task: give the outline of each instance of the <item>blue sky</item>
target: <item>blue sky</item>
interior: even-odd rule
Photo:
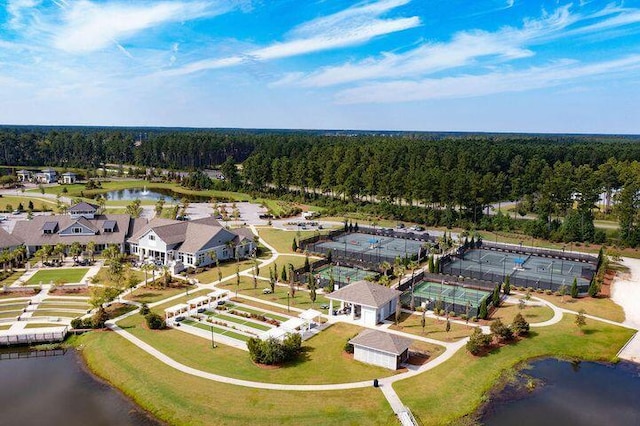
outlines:
[[[427,0],[386,0],[355,2],[335,0],[191,0],[157,1],[6,0],[0,4],[0,124],[130,125],[208,127],[358,129],[619,133],[640,133],[640,1],[621,1]]]

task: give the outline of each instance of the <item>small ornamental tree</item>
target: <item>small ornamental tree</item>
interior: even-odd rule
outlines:
[[[428,259],[428,269],[429,273],[434,273],[435,269],[434,260],[433,255],[430,255]]]
[[[401,303],[399,299],[396,302],[395,322],[395,323],[397,326],[400,321],[401,315]]]
[[[310,268],[310,266],[309,257],[308,252],[305,257],[304,266],[304,272],[309,272]]]
[[[434,262],[434,273],[440,273],[440,258],[436,258]]]
[[[422,333],[424,334],[424,332],[426,324],[426,309],[422,311],[421,320]]]
[[[100,306],[97,311],[92,317],[91,320],[91,324],[92,328],[96,329],[100,328],[104,328],[105,324],[106,321],[109,320],[109,316],[105,310],[102,306]]]
[[[451,324],[449,318],[447,317],[446,323],[445,330],[447,333],[450,332],[451,328]]]
[[[582,329],[582,327],[586,325],[586,322],[585,313],[584,309],[580,309],[575,319],[575,323],[578,327],[581,331]]]
[[[144,316],[146,316],[150,311],[150,309],[146,303],[143,303],[140,307],[140,314]]]
[[[483,320],[487,318],[488,314],[487,304],[487,300],[486,298],[482,300],[479,310],[478,317],[478,318],[483,319]]]
[[[596,280],[597,279],[593,279],[590,284],[588,289],[588,293],[590,297],[594,298],[597,297],[599,291],[598,284]]]
[[[573,298],[577,298],[579,294],[579,292],[577,284],[577,279],[575,276],[571,287],[571,297]]]
[[[284,264],[281,271],[281,280],[282,282],[286,282],[287,280],[287,276],[286,267]]]
[[[330,265],[332,262],[332,252],[333,251],[329,250],[327,252],[327,260]]]
[[[298,248],[297,240],[294,237],[292,244],[292,250],[293,252],[297,252]]]
[[[477,355],[485,348],[490,346],[492,339],[492,335],[487,334],[483,334],[480,328],[476,327],[473,332],[468,341],[466,345],[467,350],[473,355]]]
[[[505,278],[504,284],[503,287],[503,294],[508,295],[510,295],[511,290],[510,281],[510,277],[507,275]]]
[[[511,325],[511,329],[516,336],[520,336],[528,334],[530,328],[529,324],[519,312],[515,317]]]

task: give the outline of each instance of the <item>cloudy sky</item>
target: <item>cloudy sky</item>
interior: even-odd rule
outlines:
[[[8,0],[0,1],[0,124],[146,125],[151,126],[354,129],[619,133],[640,133],[640,1],[425,0],[384,0],[359,2],[335,0],[186,0],[166,1]]]

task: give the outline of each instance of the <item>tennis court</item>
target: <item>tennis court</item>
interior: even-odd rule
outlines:
[[[406,239],[360,233],[348,233],[336,236],[328,241],[321,241],[309,245],[310,251],[326,254],[330,250],[333,256],[347,259],[364,261],[373,263],[392,262],[398,257],[402,258],[407,257],[412,258],[417,257],[421,250],[423,242],[410,239]]]
[[[579,261],[562,258],[554,258],[538,256],[532,253],[513,253],[482,249],[467,250],[462,256],[452,258],[447,262],[443,263],[442,273],[494,282],[503,282],[506,276],[510,277],[511,284],[517,286],[547,289],[555,291],[564,285],[569,288],[576,277],[580,291],[586,291],[591,280],[595,273],[595,265]]]
[[[320,277],[320,286],[324,287],[328,285],[331,278],[333,276],[334,283],[339,285],[339,287],[358,281],[363,280],[368,277],[375,277],[379,274],[376,272],[340,265],[327,265],[315,271],[316,277]]]
[[[461,314],[467,314],[472,317],[477,315],[479,307],[483,300],[489,296],[492,292],[479,290],[459,285],[455,285],[444,282],[440,282],[422,281],[414,287],[413,294],[415,299],[416,305],[424,305],[428,309],[433,309],[438,302],[441,302],[446,312],[454,311]],[[411,294],[410,290],[403,295],[403,302],[409,301]]]

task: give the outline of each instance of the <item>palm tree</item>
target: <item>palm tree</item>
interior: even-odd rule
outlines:
[[[93,241],[89,241],[86,246],[86,252],[89,257],[90,257],[92,262],[94,261],[95,249],[95,242]]]
[[[53,253],[53,246],[47,244],[42,247],[44,251],[44,257],[47,262],[49,258]]]
[[[391,267],[390,263],[387,261],[385,261],[380,264],[382,265],[380,265],[384,273],[384,277],[385,275],[388,279],[388,271]]]
[[[46,256],[46,251],[42,247],[36,251],[33,255],[33,257],[42,259],[41,260],[41,263],[44,263]]]
[[[75,263],[82,252],[82,249],[80,243],[76,241],[72,243],[69,249],[69,255],[73,257],[74,263]]]
[[[140,266],[140,269],[144,272],[145,276],[145,286],[146,286],[148,278],[148,272],[154,269],[154,265],[149,263],[145,263]]]
[[[164,264],[161,268],[163,280],[163,283],[164,287],[168,287],[170,285],[171,281],[171,275],[169,267],[165,265]]]
[[[63,243],[57,243],[53,250],[54,254],[58,254],[56,255],[60,256],[60,260],[61,262],[64,260],[65,254],[67,247],[67,245]]]

